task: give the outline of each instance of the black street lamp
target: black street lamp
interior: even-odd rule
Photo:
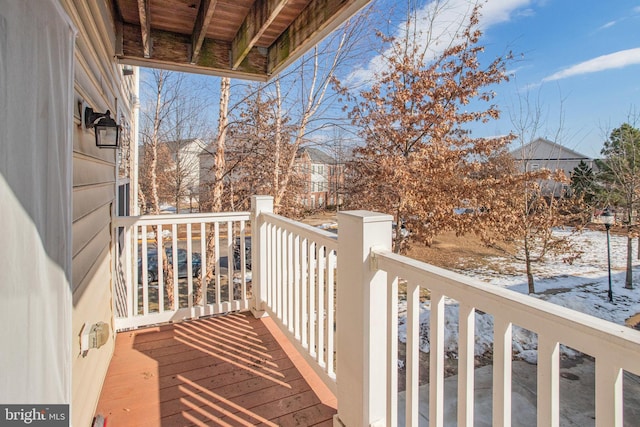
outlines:
[[[607,238],[607,244],[608,266],[608,298],[610,302],[613,302],[612,288],[611,267],[611,262],[610,239],[610,229],[611,225],[615,223],[615,217],[613,213],[607,207],[601,215],[601,222],[605,225]]]

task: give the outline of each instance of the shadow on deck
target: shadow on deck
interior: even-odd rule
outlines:
[[[281,426],[333,426],[332,418],[336,411],[336,399],[277,328],[270,318],[256,319],[249,314],[241,313],[118,333],[115,350],[105,381],[96,413],[105,416],[110,427],[123,426],[250,426],[254,425]]]

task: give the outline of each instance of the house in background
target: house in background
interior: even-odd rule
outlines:
[[[199,138],[193,138],[170,141],[159,141],[157,148],[156,176],[158,185],[158,194],[161,211],[175,213],[193,212],[198,210],[200,175],[199,165],[200,155],[206,144]],[[141,177],[140,187],[143,193],[146,205],[142,210],[146,212],[150,210],[152,197],[149,183],[150,179],[151,157],[151,144],[140,146],[139,158]]]
[[[511,155],[522,172],[543,169],[547,169],[551,171],[562,170],[568,179],[570,179],[573,171],[583,161],[589,168],[594,169],[595,161],[587,156],[544,138],[538,138],[511,151]],[[555,185],[556,183],[550,181],[544,184],[553,187],[553,194],[559,197],[565,189],[567,185]]]
[[[344,183],[344,167],[335,159],[321,150],[310,147],[302,147],[297,153],[295,166],[305,182],[306,191],[298,196],[302,205],[307,208],[312,209],[334,205],[338,205],[342,203],[342,197],[340,193]]]
[[[175,191],[175,197],[179,197],[180,208],[180,212],[184,212],[187,206],[190,212],[198,209],[198,199],[200,183],[200,155],[207,144],[200,138],[186,139],[166,142],[172,161],[172,167],[169,173],[170,181],[170,185]],[[175,200],[170,202],[175,204]]]
[[[562,170],[569,177],[574,169],[583,161],[592,169],[595,163],[591,158],[554,142],[543,138],[538,138],[528,143],[511,151],[511,155],[520,166],[522,171],[530,171],[539,169]]]

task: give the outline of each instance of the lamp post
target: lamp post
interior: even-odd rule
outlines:
[[[608,266],[608,298],[610,302],[613,302],[612,289],[611,266],[610,236],[610,229],[611,225],[615,223],[615,217],[613,213],[607,207],[601,215],[601,222],[605,225],[607,238],[607,244]]]

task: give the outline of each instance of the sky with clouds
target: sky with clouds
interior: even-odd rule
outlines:
[[[487,62],[496,56],[512,50],[516,59],[510,66],[511,81],[496,88],[497,101],[505,113],[501,120],[473,129],[478,136],[505,134],[513,129],[507,112],[512,111],[526,93],[539,104],[544,118],[544,125],[540,136],[556,139],[557,134],[560,143],[589,156],[598,157],[603,141],[611,130],[629,119],[630,114],[640,115],[640,1],[622,0],[490,0],[483,6],[480,26],[484,33],[480,43],[484,45]],[[448,0],[439,12],[436,24],[438,34],[446,34],[460,17],[469,11],[470,0]],[[348,78],[357,81],[365,80],[384,64],[380,56],[372,53],[371,58],[349,72]],[[405,0],[374,0],[375,8],[391,10]],[[424,16],[434,2],[418,1],[418,15]],[[388,32],[400,31],[402,24],[389,27]],[[635,125],[640,126],[640,117]]]

